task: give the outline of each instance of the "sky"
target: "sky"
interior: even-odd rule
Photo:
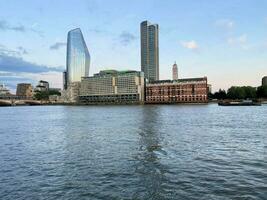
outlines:
[[[171,79],[172,66],[175,61],[178,65],[179,78],[201,77],[207,76],[214,92],[220,88],[226,89],[232,86],[246,85],[257,86],[261,85],[261,78],[267,74],[267,0],[261,0],[126,0],[36,0],[0,0],[0,81],[14,92],[18,82],[28,82],[36,85],[38,80],[46,80],[50,82],[51,87],[62,87],[62,73],[66,67],[66,49],[67,31],[79,27],[82,31],[91,56],[90,76],[102,69],[133,70],[140,70],[140,23],[145,20],[159,24],[159,47],[160,79]]]

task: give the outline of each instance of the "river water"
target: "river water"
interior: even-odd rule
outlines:
[[[65,199],[160,199],[206,199],[267,199],[267,106],[255,107],[220,107],[214,104],[208,105],[157,105],[135,106],[63,106],[9,107],[0,108],[0,199]]]

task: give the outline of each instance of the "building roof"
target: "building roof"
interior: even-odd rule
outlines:
[[[41,80],[40,79],[39,83],[49,83],[47,81]]]
[[[207,77],[202,77],[200,78],[187,78],[183,79],[171,80],[161,80],[150,82],[151,84],[162,83],[172,83],[187,82],[200,81],[207,80]]]
[[[90,77],[110,76],[114,76],[125,75],[133,73],[141,73],[140,71],[130,70],[122,70],[120,71],[116,70],[111,69],[107,70],[102,70],[98,73],[97,73]],[[89,78],[87,77],[81,77],[84,78]]]

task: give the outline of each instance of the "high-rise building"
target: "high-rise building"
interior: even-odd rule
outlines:
[[[266,76],[262,78],[262,86],[267,86],[267,76]]]
[[[145,77],[148,81],[148,82],[155,81],[159,80],[159,38],[158,33],[159,35],[159,29],[158,24],[151,24],[147,21],[143,21],[140,26],[141,42],[141,69],[144,73]]]
[[[33,88],[31,84],[27,83],[19,83],[21,84],[17,84],[17,86],[16,95],[21,97],[28,98],[32,98],[33,94]]]
[[[175,62],[172,68],[172,78],[173,80],[177,80],[178,78],[178,68],[176,62]]]
[[[74,82],[79,82],[81,81],[81,77],[84,77],[89,76],[90,60],[90,55],[81,31],[79,28],[78,28],[68,32],[67,45],[67,63],[66,61],[67,67],[67,82],[66,86]]]

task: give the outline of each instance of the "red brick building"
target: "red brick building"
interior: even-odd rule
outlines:
[[[179,79],[177,80],[170,80],[154,81],[156,82],[146,84],[146,103],[150,104],[157,103],[207,103],[208,101],[208,93],[207,76],[202,78]]]

